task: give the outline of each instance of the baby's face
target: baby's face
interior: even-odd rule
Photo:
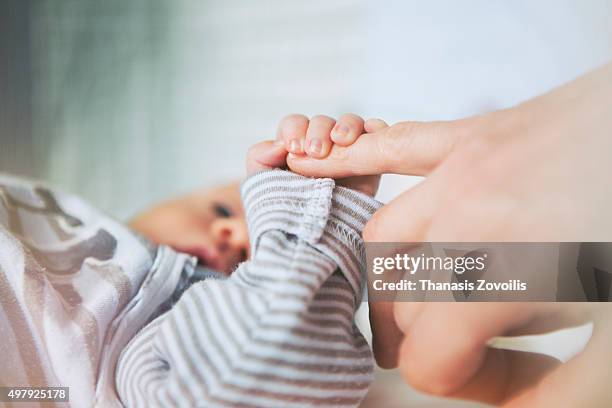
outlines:
[[[179,251],[196,256],[200,264],[225,273],[230,274],[240,262],[245,261],[249,254],[249,245],[247,227],[241,202],[238,182],[202,191],[197,191],[182,197],[159,204],[139,215],[130,222],[130,227],[155,243],[167,245]]]

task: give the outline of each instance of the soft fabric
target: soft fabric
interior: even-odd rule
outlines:
[[[354,312],[360,301],[364,277],[364,256],[361,229],[380,204],[367,196],[335,185],[332,179],[309,179],[287,172],[278,170],[259,173],[243,183],[242,192],[250,233],[252,256],[250,261],[243,263],[227,280],[205,280],[190,287],[173,308],[153,321],[134,338],[120,357],[116,380],[117,390],[123,402],[129,407],[356,407],[364,396],[371,381],[373,364],[370,349],[353,322]]]
[[[152,319],[163,303],[171,299],[181,275],[193,271],[194,259],[165,247],[156,247],[141,239],[120,223],[105,216],[75,197],[53,191],[38,183],[0,175],[0,365],[0,385],[21,387],[70,386],[70,403],[58,406],[89,407],[96,405],[104,407],[121,406],[114,389],[115,366],[119,354],[136,332]]]
[[[367,391],[372,372],[372,357],[366,342],[353,324],[353,314],[361,299],[363,280],[363,245],[359,232],[379,204],[370,198],[335,185],[331,179],[307,179],[281,170],[257,174],[242,185],[252,246],[252,260],[241,265],[230,279],[222,280],[212,272],[195,267],[195,259],[164,246],[153,246],[117,221],[110,219],[75,197],[52,190],[40,184],[0,175],[0,364],[0,386],[70,386],[70,402],[58,406],[83,407],[159,406],[254,407],[357,406]]]

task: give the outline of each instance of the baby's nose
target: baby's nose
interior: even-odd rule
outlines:
[[[249,248],[248,230],[245,221],[240,218],[237,217],[233,218],[225,218],[216,220],[212,226],[212,235],[214,236],[220,255],[225,258],[229,258],[238,262],[246,260],[248,256]]]

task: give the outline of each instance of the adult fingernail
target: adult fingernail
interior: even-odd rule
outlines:
[[[318,156],[322,155],[323,149],[323,145],[321,141],[316,139],[314,139],[309,142],[308,151],[311,155]]]
[[[273,146],[281,147],[285,147],[285,142],[282,140],[275,140],[273,144],[275,145]]]
[[[338,123],[335,127],[333,132],[332,139],[335,140],[339,139],[343,139],[347,137],[350,130],[350,128],[346,125],[342,123]]]

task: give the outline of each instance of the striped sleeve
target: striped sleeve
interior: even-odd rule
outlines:
[[[226,280],[206,280],[195,284],[187,290],[172,310],[157,319],[139,333],[124,351],[119,361],[116,378],[117,391],[125,405],[131,407],[171,406],[232,407],[356,407],[364,396],[371,381],[373,363],[369,347],[353,321],[355,310],[361,300],[364,258],[361,229],[380,204],[365,195],[337,186],[332,179],[308,179],[285,171],[275,170],[255,174],[243,184],[242,193],[248,220],[252,252],[251,260],[244,263]]]

